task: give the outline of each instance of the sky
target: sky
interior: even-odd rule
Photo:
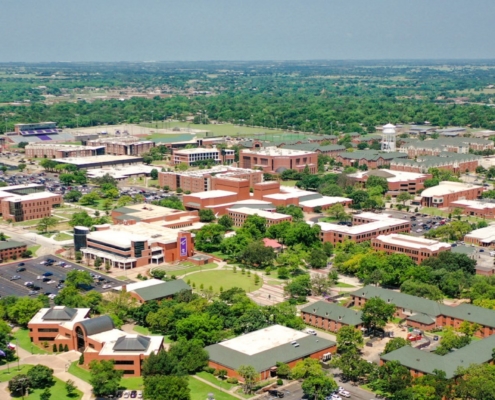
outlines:
[[[482,59],[495,58],[495,0],[40,0],[0,0],[0,62],[101,61],[191,61],[214,60],[295,60],[431,59]]]

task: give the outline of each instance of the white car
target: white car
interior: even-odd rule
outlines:
[[[62,267],[66,268],[71,268],[72,266],[68,264],[67,264]]]
[[[40,261],[40,265],[45,265],[46,263],[46,261],[42,261],[41,263]]]
[[[419,233],[423,231],[422,229],[417,229],[416,232]]]
[[[55,280],[51,280],[46,283],[48,284],[52,284],[57,282]]]
[[[57,295],[58,294],[52,294],[48,295],[48,298],[53,300]]]
[[[335,394],[334,393],[331,397],[332,400],[341,400],[343,399],[339,396]]]
[[[102,286],[102,289],[108,289],[112,287],[110,284],[106,284]]]
[[[348,391],[341,389],[343,390],[339,390],[339,395],[346,398],[350,398],[350,393]]]

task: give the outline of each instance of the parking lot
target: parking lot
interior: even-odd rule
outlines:
[[[24,265],[20,266],[21,262],[17,262],[4,265],[0,267],[0,296],[28,296],[33,289],[40,294],[57,294],[61,288],[57,288],[61,280],[65,280],[68,273],[76,269],[98,274],[93,270],[68,262],[58,257],[52,255],[37,258],[31,260],[23,261]],[[102,293],[111,289],[103,289],[104,285],[118,286],[122,285],[122,281],[102,275],[103,280],[93,285],[92,288]],[[42,265],[41,263],[47,259],[51,259],[55,261],[51,266]],[[31,282],[40,289],[30,288],[25,285],[26,282]],[[40,277],[46,273],[51,273],[52,275],[48,276],[45,283]],[[66,268],[57,264],[63,261],[72,267]],[[16,271],[20,268],[25,268],[25,271]],[[14,276],[21,277],[12,281]]]

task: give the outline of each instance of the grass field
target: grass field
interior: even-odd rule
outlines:
[[[254,274],[251,274],[251,277],[247,277],[247,273],[243,276],[239,270],[235,273],[231,270],[224,270],[220,271],[207,271],[191,274],[186,279],[191,281],[191,285],[195,284],[196,289],[199,289],[202,283],[205,289],[211,286],[215,292],[219,292],[221,287],[225,290],[231,289],[233,287],[239,287],[249,292],[254,291],[261,287],[261,282],[257,285],[254,284]]]
[[[162,270],[166,272],[168,276],[174,275],[179,276],[192,272],[201,271],[217,268],[218,264],[214,263],[209,263],[203,266],[197,266],[191,263],[181,263],[180,265],[174,266],[169,267],[169,266],[156,267],[156,269]]]
[[[283,186],[294,187],[297,182],[296,180],[287,180],[285,181],[280,181],[280,185]]]
[[[208,394],[211,393],[214,395],[214,400],[236,400],[236,398],[211,386],[192,377],[189,377],[189,387],[191,391],[191,400],[204,400],[208,398]]]
[[[341,288],[354,288],[355,286],[342,282],[338,282],[335,286]]]
[[[189,128],[192,130],[203,130],[211,132],[213,135],[224,136],[258,137],[271,141],[305,139],[308,135],[315,136],[311,133],[288,132],[278,129],[278,130],[261,127],[242,126],[230,124],[210,124],[206,125],[202,124],[195,124],[184,122],[159,122],[151,124],[150,123],[142,124],[143,126],[156,129],[171,129],[175,127],[185,128]],[[165,136],[170,137],[173,135],[169,134],[164,134],[154,133],[149,136],[149,138],[154,139]],[[202,137],[206,136],[205,133],[200,132],[195,134],[191,135],[191,139],[194,136]],[[182,132],[179,134],[184,134],[186,132]],[[178,134],[174,136],[180,136]]]
[[[10,380],[15,376],[22,374],[26,374],[28,370],[32,368],[34,366],[32,365],[27,364],[23,365],[20,365],[20,370],[17,369],[17,363],[12,362],[10,365],[9,372],[5,369],[0,370],[0,382],[6,382]]]
[[[196,374],[198,376],[217,386],[227,390],[229,390],[238,385],[231,384],[226,382],[226,380],[222,380],[216,377],[212,374],[203,371]]]
[[[31,251],[33,256],[36,256],[36,252],[38,251],[41,246],[42,245],[34,245],[27,248],[27,249]]]
[[[25,329],[19,329],[12,335],[15,337],[18,342],[20,347],[27,351],[32,352],[32,354],[47,354],[48,352],[34,344],[31,343],[29,335],[29,330]]]
[[[143,389],[143,377],[131,377],[127,378],[121,378],[121,387],[124,389],[135,390],[139,390]],[[87,370],[79,366],[77,360],[70,365],[68,372],[84,381],[89,383],[90,378],[90,374],[89,370]]]
[[[62,241],[66,240],[73,239],[73,236],[65,233],[59,233],[53,238],[57,241]]]

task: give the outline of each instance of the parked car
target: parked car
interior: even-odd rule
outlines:
[[[11,277],[10,280],[12,281],[21,279],[22,278],[18,275],[15,275]]]
[[[136,398],[137,396],[137,392],[138,391],[135,390],[131,391],[130,397],[132,398]]]
[[[37,291],[31,291],[27,294],[30,296],[34,295],[38,295],[39,292]]]
[[[23,284],[27,287],[31,287],[35,284],[33,282],[29,281],[28,281]]]
[[[277,398],[282,398],[286,395],[281,391],[277,390],[273,389],[275,390],[269,390],[268,393],[272,396],[279,397]]]
[[[20,267],[21,267],[25,265],[25,264],[26,263],[22,262],[17,265]]]
[[[51,272],[47,272],[43,273],[43,276],[48,277],[48,276],[52,276],[54,274]]]
[[[16,272],[21,272],[26,271],[26,268],[22,267],[20,267],[16,269]]]

